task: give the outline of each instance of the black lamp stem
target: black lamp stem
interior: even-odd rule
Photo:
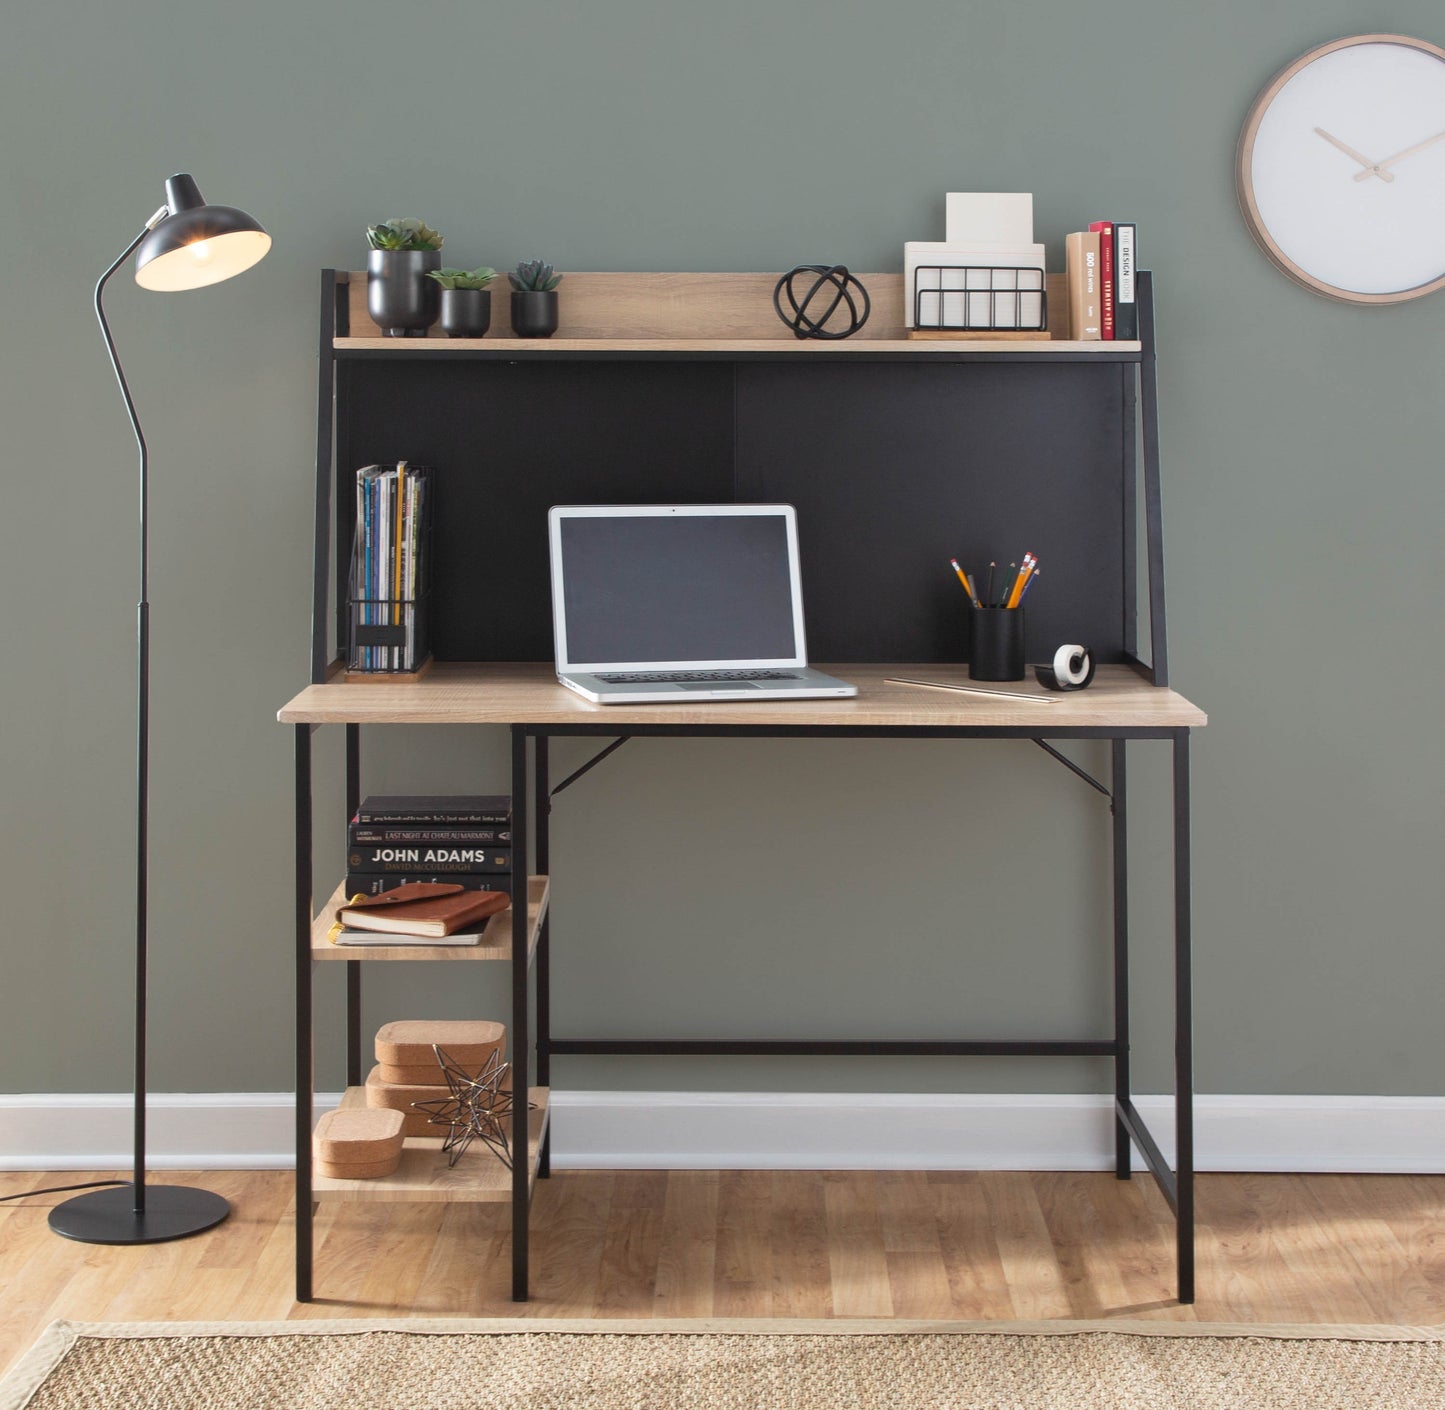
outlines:
[[[134,252],[150,230],[144,227],[97,282],[93,303],[111,363],[121,391],[139,451],[139,596],[137,616],[137,721],[136,903],[133,1149],[134,1156],[133,1205],[136,1215],[145,1213],[147,1050],[148,930],[147,919],[148,887],[149,614],[148,591],[148,453],[145,438],[104,311],[103,296],[106,283]]]

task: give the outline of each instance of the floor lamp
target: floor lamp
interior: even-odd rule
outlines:
[[[139,448],[140,565],[138,617],[138,664],[134,1114],[134,1181],[80,1195],[55,1207],[48,1218],[51,1229],[67,1237],[95,1244],[146,1244],[176,1239],[214,1226],[229,1215],[229,1202],[212,1192],[181,1186],[147,1186],[145,1167],[149,726],[148,479],[147,447],[102,306],[105,284],[134,252],[137,284],[158,292],[192,289],[229,279],[261,260],[271,245],[270,237],[253,217],[235,208],[205,204],[191,175],[177,174],[165,182],[166,202],[97,282],[94,297],[96,314]]]

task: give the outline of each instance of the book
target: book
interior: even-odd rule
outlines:
[[[371,465],[356,471],[356,516],[351,559],[350,590],[354,628],[383,626],[392,628],[389,645],[355,644],[368,639],[365,634],[354,637],[349,658],[353,670],[406,671],[416,670],[423,654],[417,639],[417,604],[425,589],[424,526],[429,510],[429,471],[402,460],[393,466]]]
[[[382,894],[344,905],[337,910],[336,919],[348,928],[414,936],[439,937],[476,928],[476,922],[508,908],[511,898],[505,893],[467,890],[449,885],[414,884],[388,890]]]
[[[480,930],[458,932],[442,936],[418,935],[357,929],[346,926],[337,926],[329,937],[332,944],[348,946],[378,946],[425,945],[472,946],[481,944],[484,932]]]
[[[1101,339],[1113,341],[1116,337],[1115,308],[1115,258],[1114,225],[1108,221],[1091,222],[1090,231],[1100,236]]]
[[[1065,239],[1067,280],[1070,305],[1070,337],[1074,340],[1098,340],[1101,336],[1101,297],[1099,285],[1099,236],[1097,232],[1071,232]]]
[[[348,827],[348,843],[352,846],[379,846],[395,844],[417,845],[438,844],[445,846],[508,846],[513,836],[509,827],[434,826],[421,828],[396,825],[378,825],[351,823]]]
[[[461,886],[470,891],[491,890],[511,892],[511,873],[407,872],[348,872],[345,877],[344,890],[346,897],[360,895],[373,896],[403,884],[422,883],[432,884],[445,883]]]
[[[364,846],[349,848],[347,863],[350,870],[360,872],[422,871],[440,873],[450,872],[507,873],[511,871],[511,848],[464,847],[435,844],[417,845],[387,844],[380,846]]]
[[[469,826],[508,825],[511,820],[511,801],[509,795],[370,795],[363,800],[353,819],[354,823],[377,824],[398,824],[414,826]]]
[[[1116,222],[1114,230],[1115,302],[1115,332],[1118,339],[1136,340],[1139,336],[1136,284],[1137,265],[1137,230],[1134,222]]]

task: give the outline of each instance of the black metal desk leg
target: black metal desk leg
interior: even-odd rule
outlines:
[[[549,910],[540,925],[536,958],[536,1049],[537,1085],[550,1089],[550,1004]],[[539,875],[550,876],[549,839],[550,799],[548,740],[547,735],[538,735],[534,741],[534,779],[536,859],[535,870]],[[539,1153],[538,1178],[547,1178],[550,1174],[551,1127],[549,1122],[543,1137]]]
[[[1114,1003],[1116,1104],[1131,1101],[1130,1077],[1128,859],[1126,741],[1120,738],[1112,741],[1112,769],[1111,784],[1114,935]],[[1130,1179],[1132,1164],[1131,1138],[1116,1105],[1116,1177],[1121,1180]]]
[[[312,794],[310,725],[295,726],[295,928],[296,960],[295,1103],[296,1301],[306,1302],[312,1299],[313,1225],[311,1146],[314,1080],[313,1047],[311,929],[312,917]]]
[[[1194,1164],[1192,1038],[1192,934],[1189,730],[1175,732],[1173,752],[1175,941],[1175,1057],[1177,1230],[1179,1302],[1192,1303],[1195,1297]]]
[[[351,1086],[360,1086],[363,1080],[361,1036],[362,970],[361,961],[351,960],[346,962],[347,1083]],[[360,725],[348,724],[346,728],[346,785],[348,821],[355,816],[360,806]]]
[[[512,1008],[511,1047],[513,1104],[512,1133],[512,1300],[528,1301],[529,1153],[528,1149],[529,1039],[528,1027],[529,967],[527,962],[528,902],[527,734],[524,725],[511,725],[511,767],[513,891],[512,920]]]

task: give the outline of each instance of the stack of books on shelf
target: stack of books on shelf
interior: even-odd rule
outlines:
[[[507,795],[374,795],[366,797],[348,826],[346,894],[372,896],[408,882],[458,883],[467,889],[512,892],[511,801]]]
[[[1070,337],[1075,340],[1133,340],[1139,338],[1136,288],[1137,258],[1137,230],[1133,222],[1095,221],[1084,231],[1067,234],[1065,243],[1070,312]]]
[[[349,668],[357,671],[416,672],[422,665],[429,651],[424,610],[426,592],[430,507],[429,471],[402,461],[393,466],[371,465],[356,472],[356,516],[351,564]]]

